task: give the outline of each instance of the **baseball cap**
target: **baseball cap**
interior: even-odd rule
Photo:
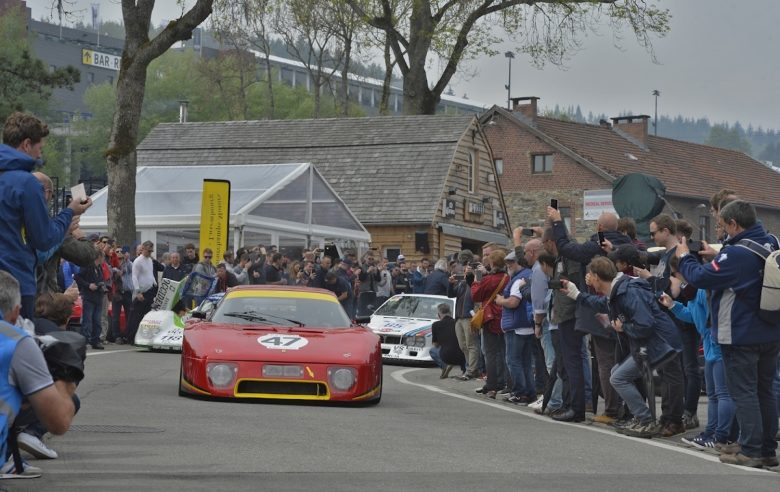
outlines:
[[[396,262],[405,260],[405,256],[401,254],[398,254]]]
[[[615,250],[609,253],[608,254],[608,258],[613,262],[620,261],[624,263],[629,263],[633,259],[639,259],[639,250],[632,244],[622,244]]]
[[[511,252],[505,257],[505,261],[514,261],[516,262],[517,260],[515,252]]]
[[[89,237],[90,240],[93,241],[98,241],[100,238],[101,237],[97,234],[91,234]]]
[[[346,264],[348,266],[353,266],[353,263],[351,259],[347,257],[346,257],[342,259],[342,263]]]

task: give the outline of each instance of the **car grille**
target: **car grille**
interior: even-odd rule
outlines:
[[[383,344],[392,344],[396,345],[401,344],[401,338],[400,336],[380,335]]]
[[[241,394],[256,394],[279,395],[304,396],[324,396],[328,394],[327,386],[324,383],[283,381],[250,381],[245,380],[239,382],[236,393]]]

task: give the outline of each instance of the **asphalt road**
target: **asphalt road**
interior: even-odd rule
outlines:
[[[58,460],[28,460],[45,471],[41,479],[5,480],[0,485],[12,491],[150,491],[252,490],[317,491],[476,491],[480,490],[595,491],[635,490],[640,491],[778,491],[780,475],[774,471],[759,471],[720,464],[716,455],[678,446],[679,439],[627,439],[600,425],[562,424],[532,414],[529,410],[474,395],[475,382],[440,381],[438,369],[385,366],[383,401],[378,406],[206,401],[177,397],[179,355],[139,352],[118,346],[101,352],[91,352],[87,362],[87,376],[78,390],[83,405],[73,424],[146,427],[162,431],[145,433],[101,433],[73,431],[62,437],[46,437],[46,443],[60,454]]]

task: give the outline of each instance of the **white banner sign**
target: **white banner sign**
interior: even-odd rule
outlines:
[[[85,65],[95,66],[116,71],[120,71],[121,57],[119,56],[93,51],[94,50],[82,49],[82,63]]]
[[[97,31],[99,28],[99,11],[100,5],[98,4],[91,4],[92,27],[92,29]]]
[[[612,189],[606,190],[598,190],[584,191],[584,205],[583,209],[584,213],[584,220],[597,220],[602,213],[609,212],[617,214],[614,208],[612,198]]]

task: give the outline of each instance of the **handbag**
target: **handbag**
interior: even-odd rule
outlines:
[[[505,276],[500,282],[496,289],[486,302],[484,302],[471,319],[471,331],[475,331],[482,328],[484,322],[485,312],[486,308],[492,303],[497,295],[504,285],[506,280]]]

